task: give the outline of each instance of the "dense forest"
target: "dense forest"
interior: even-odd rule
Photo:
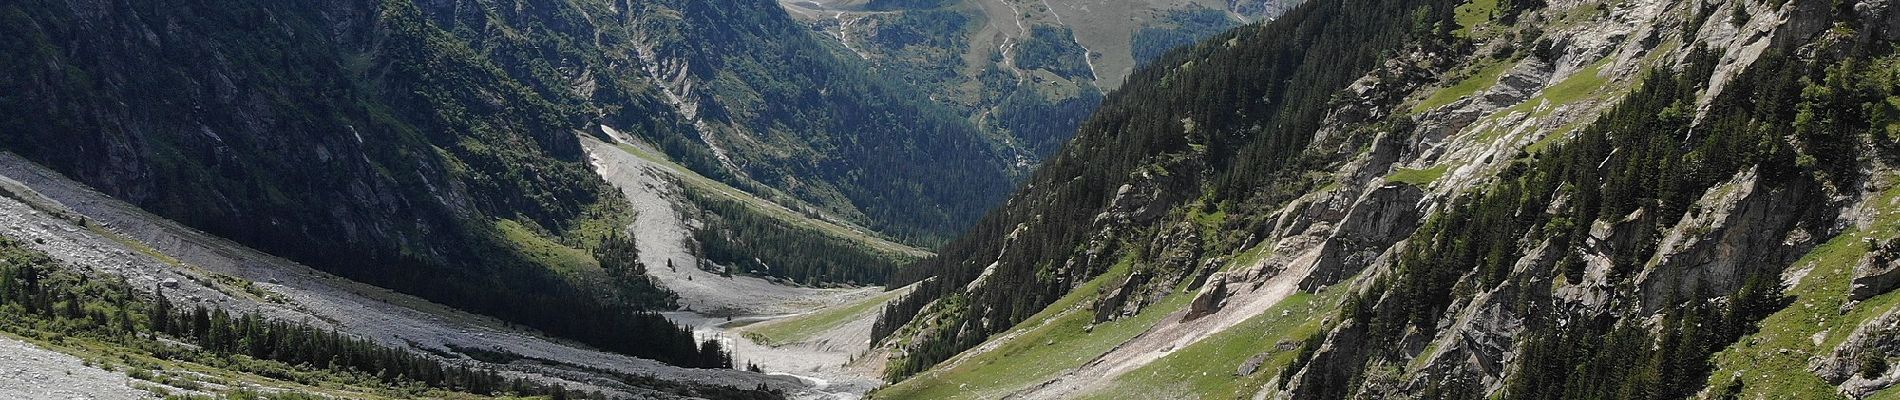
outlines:
[[[1034,314],[1078,284],[1108,270],[1104,255],[1143,248],[1124,249],[1113,243],[1091,256],[1078,249],[1092,231],[1103,228],[1095,223],[1121,184],[1139,176],[1157,176],[1176,198],[1157,201],[1189,201],[1263,215],[1282,202],[1315,186],[1296,172],[1318,168],[1328,161],[1301,158],[1335,92],[1377,66],[1385,56],[1415,41],[1445,35],[1452,1],[1406,4],[1378,1],[1320,1],[1303,4],[1272,23],[1243,27],[1209,39],[1194,47],[1173,51],[1131,76],[1080,129],[1075,140],[1039,169],[1010,204],[991,213],[967,234],[939,251],[939,255],[900,270],[887,286],[894,287],[923,282],[916,292],[887,306],[872,331],[876,341],[890,336],[935,302],[933,322],[886,371],[893,381],[929,367]],[[987,281],[972,294],[962,293],[966,285],[984,274]],[[1241,235],[1264,227],[1241,225],[1221,228]]]
[[[575,135],[606,124],[633,135],[697,172],[776,200],[811,205],[912,243],[938,243],[1002,196],[1011,182],[994,147],[962,120],[855,60],[840,59],[769,0],[643,2],[633,5],[591,0],[500,5],[488,0],[259,3],[223,0],[192,0],[163,5],[120,0],[84,6],[39,0],[0,4],[0,55],[0,142],[1,147],[168,219],[342,276],[520,324],[607,350],[663,360],[692,360],[698,352],[688,333],[648,310],[669,308],[675,296],[635,273],[638,266],[611,259],[612,279],[573,276],[516,249],[495,221],[516,221],[526,233],[609,258],[621,250],[596,249],[633,210],[589,168]],[[882,263],[863,271],[843,271],[840,260],[803,260],[811,251],[742,246],[725,243],[730,258],[802,258],[772,264],[828,263],[830,271],[812,274],[866,282],[882,280]],[[655,75],[679,64],[705,88],[676,99]],[[756,142],[712,144],[733,137],[761,138]]]
[[[701,256],[707,261],[733,268],[742,273],[783,278],[802,284],[844,283],[854,285],[883,283],[900,263],[915,261],[912,256],[882,252],[855,241],[813,226],[808,226],[769,216],[753,208],[757,206],[691,189],[684,192],[693,203],[701,205],[702,211],[695,220],[701,222],[694,230],[694,241],[700,244]]]
[[[641,29],[656,33],[648,39],[667,44],[656,50],[663,57],[686,60],[686,72],[705,81],[712,100],[699,100],[701,118],[727,121],[750,134],[743,138],[727,137],[726,152],[745,161],[740,172],[752,182],[727,182],[758,194],[780,190],[905,243],[920,244],[941,243],[1006,195],[1011,182],[997,148],[967,121],[890,76],[872,71],[863,60],[841,55],[813,36],[808,28],[789,18],[776,2],[767,0],[731,0],[727,1],[662,1],[646,7],[664,7],[681,18],[649,20]]]
[[[577,108],[552,102],[434,24],[420,8],[405,2],[384,2],[370,8],[326,8],[314,3],[264,3],[205,0],[166,5],[114,2],[101,14],[82,14],[60,2],[24,2],[0,6],[6,36],[20,39],[0,44],[0,87],[13,94],[0,98],[0,143],[10,150],[167,218],[356,280],[394,289],[469,311],[491,315],[617,352],[676,361],[697,351],[688,332],[636,307],[604,302],[596,289],[554,274],[527,255],[511,250],[488,216],[505,216],[579,247],[591,247],[588,228],[626,213],[627,206],[582,161],[579,145],[569,132],[584,121]],[[139,31],[156,20],[186,29],[165,29],[152,43],[116,40],[118,30]],[[275,21],[269,30],[245,21]]]
[[[10,333],[59,341],[83,338],[134,350],[161,359],[192,362],[303,384],[332,381],[363,383],[380,382],[376,387],[403,388],[418,385],[439,390],[487,395],[551,396],[555,398],[607,398],[600,393],[571,391],[557,385],[546,385],[452,362],[405,349],[395,348],[304,323],[270,320],[258,314],[232,314],[224,310],[177,306],[158,287],[155,294],[142,294],[121,279],[103,279],[81,274],[10,238],[0,237],[0,312],[10,317],[0,320],[0,329]],[[625,384],[676,395],[741,399],[783,398],[782,393],[676,383],[627,375]],[[715,344],[704,348],[707,353],[682,364],[712,368],[731,368],[730,357]],[[132,365],[128,375],[141,379],[155,379],[151,372]]]

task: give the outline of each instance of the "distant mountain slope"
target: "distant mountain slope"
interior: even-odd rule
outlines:
[[[682,116],[692,122],[697,140],[710,150],[710,157],[681,153],[661,139],[662,149],[694,170],[774,200],[811,207],[817,213],[858,223],[908,243],[938,243],[973,221],[1005,194],[1011,184],[1000,144],[982,136],[959,115],[932,102],[915,89],[883,73],[874,73],[864,61],[842,56],[768,0],[644,1],[622,11],[633,31],[625,38]],[[634,130],[635,135],[646,137],[656,133]]]
[[[543,2],[352,0],[276,3],[206,0],[164,5],[121,1],[78,3],[31,1],[0,5],[1,35],[0,53],[0,146],[167,218],[344,276],[524,324],[611,350],[687,363],[696,349],[655,344],[682,332],[644,309],[672,308],[671,295],[637,273],[645,266],[604,263],[601,242],[619,239],[636,209],[592,171],[574,134],[606,125],[618,127],[698,172],[816,218],[870,227],[875,233],[919,244],[942,239],[998,200],[1010,184],[1001,156],[968,124],[851,60],[840,60],[768,0],[637,2],[590,0]],[[880,257],[867,250],[832,243],[837,259],[825,273],[787,274],[804,282],[881,281],[891,264],[856,262]],[[789,246],[736,246],[724,242],[721,263],[747,259],[787,260]],[[724,226],[758,237],[794,235],[782,225],[734,222]],[[722,221],[744,221],[751,213],[686,200],[682,207],[714,211]],[[623,340],[642,331],[652,340]]]
[[[836,43],[840,50],[925,91],[932,100],[964,115],[979,129],[1001,143],[1019,176],[1055,152],[1100,103],[1103,92],[1118,86],[1138,64],[1149,62],[1167,51],[1243,24],[1273,18],[1299,2],[1275,0],[1223,1],[934,0],[924,1],[870,0],[780,0],[782,6]]]
[[[8,317],[0,321],[0,335],[76,356],[72,364],[112,370],[103,382],[132,386],[138,398],[188,394],[243,398],[244,392],[313,394],[356,399],[407,398],[517,398],[556,385],[567,388],[569,398],[622,398],[693,398],[809,396],[822,393],[798,379],[732,370],[685,368],[598,350],[508,322],[456,310],[437,303],[356,282],[200,232],[106,196],[12,154],[0,152],[0,260],[0,307]],[[100,379],[80,369],[48,366],[49,358],[8,367],[28,371],[0,381],[0,392],[28,391],[24,398],[68,397],[95,389],[72,386],[47,386],[47,376]],[[318,335],[356,340],[353,351],[334,341],[312,348]],[[161,298],[169,305],[174,317],[160,322]],[[10,344],[0,347],[0,360],[17,354]],[[469,371],[504,373],[506,378],[471,375]],[[286,326],[306,329],[298,333],[280,329]],[[370,355],[363,345],[382,347]],[[433,373],[429,365],[450,367]]]

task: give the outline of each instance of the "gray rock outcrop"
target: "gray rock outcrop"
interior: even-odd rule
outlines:
[[[1416,229],[1421,218],[1420,204],[1426,196],[1422,190],[1409,184],[1388,184],[1366,193],[1339,223],[1333,234],[1324,244],[1313,272],[1301,284],[1302,290],[1317,291],[1320,287],[1334,284],[1363,270],[1395,243],[1409,235]]]
[[[1900,261],[1895,258],[1900,255],[1900,240],[1890,240],[1882,242],[1869,241],[1870,251],[1863,257],[1856,267],[1850,290],[1850,300],[1861,301],[1890,291],[1900,285]]]
[[[1692,210],[1665,234],[1647,268],[1637,279],[1643,307],[1650,312],[1661,308],[1671,297],[1697,293],[1729,293],[1742,286],[1744,278],[1753,274],[1774,274],[1814,245],[1813,239],[1799,228],[1798,224],[1812,208],[1807,203],[1815,200],[1801,179],[1775,185],[1752,169],[1738,174],[1728,182],[1709,189],[1697,202],[1699,210]]]
[[[1880,390],[1900,383],[1900,368],[1887,367],[1900,359],[1900,310],[1893,310],[1862,325],[1830,353],[1813,361],[1809,369],[1826,382],[1839,386],[1840,394],[1854,398],[1864,398]]]
[[[1229,293],[1226,273],[1218,272],[1209,277],[1208,282],[1200,290],[1194,299],[1190,303],[1188,312],[1183,316],[1182,321],[1191,321],[1218,311],[1225,303],[1226,298]]]

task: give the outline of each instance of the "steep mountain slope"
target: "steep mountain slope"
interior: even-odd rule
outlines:
[[[1900,13],[1890,1],[1691,2],[1517,1],[1422,2],[1324,1],[1302,5],[1278,20],[1215,37],[1134,74],[1008,204],[932,258],[904,270],[893,285],[918,283],[916,292],[888,307],[874,333],[892,358],[886,373],[898,384],[874,394],[881,397],[1523,398],[1856,397],[1892,393],[1894,354],[1884,334],[1893,303],[1884,243],[1900,89],[1893,77]]]
[[[521,238],[563,237],[582,248],[627,210],[586,167],[569,131],[578,118],[428,21],[422,10],[410,4],[349,2],[265,4],[209,1],[175,5],[29,2],[4,5],[10,40],[7,45],[3,133],[5,147],[110,194],[186,224],[355,279],[513,321],[622,352],[682,362],[692,350],[690,336],[656,316],[633,310],[666,305],[614,302],[607,298],[643,298],[652,287],[584,285],[574,276],[593,264],[553,262],[529,249]],[[586,320],[545,310],[586,310],[605,317]],[[615,332],[643,332],[655,340],[628,343]]]
[[[335,276],[167,221],[10,154],[0,154],[0,271],[0,308],[8,317],[0,325],[5,335],[84,359],[88,366],[108,369],[143,394],[224,395],[296,393],[354,398],[400,398],[549,393],[532,387],[564,387],[576,397],[592,392],[617,397],[685,398],[751,394],[755,399],[822,394],[797,379],[730,370],[683,368],[588,348],[500,321]],[[354,363],[366,354],[340,354],[324,363],[297,359],[319,351],[348,351],[334,342],[317,342],[312,338],[323,331],[382,348],[374,353],[408,359],[408,365],[435,364],[477,372],[506,373],[502,387],[450,384],[392,363],[374,367]],[[10,365],[8,375],[47,384],[46,374],[96,380],[84,371],[66,374],[35,364]],[[81,393],[118,393],[107,388],[11,386],[12,380],[0,380],[0,391],[65,389]],[[303,337],[284,330],[263,334],[263,325],[303,327]],[[181,314],[160,318],[165,307]],[[0,353],[27,354],[7,346]]]
[[[939,256],[909,268],[895,284],[924,281],[918,292],[887,312],[879,337],[897,331],[904,318],[934,300],[943,299],[911,326],[922,334],[892,376],[899,377],[926,367],[1030,316],[1123,260],[1139,261],[1130,280],[1114,284],[1133,291],[1146,284],[1165,288],[1212,271],[1198,259],[1207,248],[1234,248],[1260,239],[1271,222],[1265,216],[1291,196],[1318,185],[1300,172],[1321,163],[1296,157],[1314,136],[1280,132],[1311,132],[1318,127],[1332,91],[1316,88],[1344,86],[1380,63],[1380,54],[1403,45],[1406,37],[1432,31],[1429,22],[1409,22],[1418,7],[1368,2],[1324,2],[1297,9],[1272,24],[1244,27],[1163,59],[1158,65],[1192,65],[1193,69],[1151,68],[1135,75],[1084,127],[1063,154],[1045,164],[1017,198],[985,219],[971,234],[942,249]],[[1120,313],[1121,303],[1098,306],[1098,322]],[[1117,299],[1138,306],[1159,297],[1120,295]],[[1450,14],[1450,6],[1425,6],[1423,15]],[[1323,148],[1358,149],[1362,145],[1333,142]],[[1229,72],[1243,69],[1264,76],[1244,78]],[[1343,158],[1330,153],[1312,157]]]
[[[664,1],[633,3],[621,12],[634,31],[624,38],[684,118],[692,122],[697,141],[707,144],[711,159],[686,157],[661,140],[662,149],[696,171],[775,200],[792,199],[791,205],[809,204],[812,212],[859,223],[909,243],[936,243],[972,221],[1004,195],[1010,182],[999,144],[985,138],[961,118],[918,95],[915,89],[870,70],[861,60],[840,56],[769,0],[730,0],[726,1]],[[651,137],[646,131],[622,128],[642,137]]]
[[[808,284],[877,282],[920,252],[882,238],[929,243],[970,222],[1010,185],[1004,159],[993,144],[961,119],[851,59],[841,59],[769,1],[344,1],[257,4],[209,0],[172,4],[21,2],[0,6],[10,41],[1,47],[0,142],[6,149],[164,217],[341,275],[629,354],[690,364],[700,350],[661,338],[685,338],[686,332],[643,310],[674,308],[676,296],[648,277],[638,250],[682,246],[675,243],[639,243],[626,231],[644,207],[689,210],[688,268],[760,274]],[[646,146],[692,172],[719,182],[653,203],[631,204],[595,172],[576,133]]]
[[[1040,160],[1052,155],[1101,101],[1101,94],[1118,85],[1139,64],[1151,61],[1164,52],[1247,22],[1273,18],[1297,1],[1092,1],[946,0],[940,1],[832,0],[810,1],[780,0],[787,10],[839,44],[843,51],[926,91],[932,100],[964,115],[979,129],[1005,146],[1006,153],[1023,175]]]

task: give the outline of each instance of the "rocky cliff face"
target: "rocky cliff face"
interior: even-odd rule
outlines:
[[[1892,305],[1882,247],[1858,242],[1887,236],[1888,185],[1893,172],[1882,135],[1893,130],[1883,112],[1894,95],[1888,5],[1877,0],[1831,8],[1824,2],[1791,1],[1780,4],[1728,1],[1634,2],[1547,1],[1452,5],[1442,36],[1419,35],[1352,80],[1323,88],[1331,97],[1308,129],[1280,132],[1303,138],[1302,167],[1248,187],[1254,198],[1218,188],[1222,175],[1207,172],[1181,191],[1206,193],[1197,200],[1167,200],[1151,230],[1102,230],[1086,236],[1047,237],[1089,251],[1077,259],[1122,260],[1133,272],[1111,276],[1097,293],[1069,292],[1068,296],[1094,300],[1094,326],[1159,319],[1142,332],[1108,339],[1119,347],[1083,355],[1088,361],[1017,394],[1074,393],[1276,398],[1396,398],[1586,396],[1625,390],[1609,397],[1764,396],[1820,391],[1860,398],[1885,389],[1889,371],[1871,366],[1892,358],[1874,338]],[[1247,319],[1307,325],[1316,331],[1248,347],[1222,320]],[[1303,300],[1270,289],[1289,282],[1313,297],[1338,299],[1305,316],[1234,304],[1297,304]],[[1199,74],[1274,79],[1258,71],[1210,73],[1213,57],[1202,56],[1158,75],[1175,86]],[[1175,132],[1198,144],[1198,132],[1246,133],[1180,112],[1160,119],[1190,127]],[[928,372],[897,387],[957,381],[958,365]],[[1006,333],[951,361],[979,359],[1016,339]],[[1815,371],[1833,387],[1793,386],[1776,382]],[[1128,142],[1091,142],[1086,129],[1074,148],[1126,147]],[[1202,382],[1193,373],[1232,377],[1232,382]],[[1298,351],[1274,352],[1275,344],[1303,342]],[[1262,44],[1227,40],[1228,52]],[[1234,367],[1280,373],[1231,375]],[[1218,209],[1225,222],[1202,225]],[[1879,81],[1851,90],[1853,78]],[[1584,369],[1592,380],[1564,381]],[[1116,194],[1111,209],[1132,209]],[[1010,214],[1051,216],[1054,209]],[[1033,316],[1025,325],[1060,322]],[[1186,247],[1199,256],[1170,257]],[[1209,207],[1226,201],[1254,207]],[[1288,185],[1315,176],[1316,185]],[[1811,368],[1801,351],[1817,354]]]

